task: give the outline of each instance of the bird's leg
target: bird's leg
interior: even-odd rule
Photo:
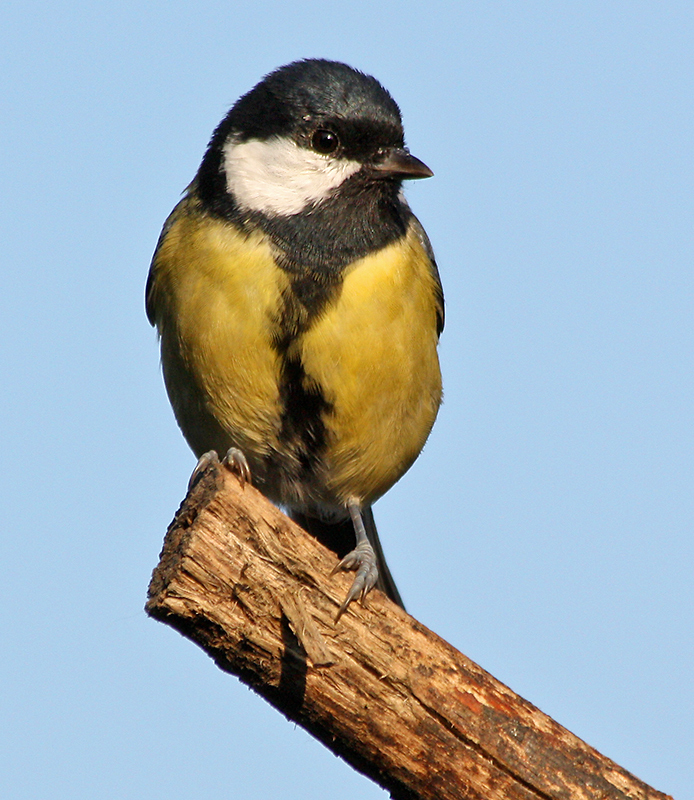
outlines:
[[[247,460],[242,451],[234,447],[230,447],[221,463],[233,472],[236,473],[243,488],[247,482],[251,483],[251,471]],[[216,451],[211,450],[202,454],[198,460],[197,464],[189,480],[188,487],[189,492],[197,481],[204,470],[211,464],[219,463],[219,458]]]
[[[359,503],[355,500],[350,500],[347,505],[356,535],[356,547],[341,560],[331,573],[332,576],[339,570],[348,571],[353,570],[357,573],[348,594],[338,611],[335,619],[336,623],[353,600],[359,597],[363,603],[368,593],[375,585],[378,578],[377,557],[367,537]]]

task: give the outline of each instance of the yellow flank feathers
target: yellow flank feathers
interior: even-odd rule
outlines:
[[[306,373],[322,387],[326,398],[334,407],[326,422],[331,441],[326,457],[326,475],[330,494],[341,504],[354,497],[365,504],[372,503],[400,478],[419,454],[433,424],[441,399],[441,382],[436,346],[436,286],[431,264],[412,226],[406,237],[354,263],[346,272],[340,296],[301,339],[300,348]]]
[[[196,456],[212,448],[224,453],[232,444],[251,455],[267,453],[275,443],[279,414],[279,358],[272,344],[273,320],[277,316],[283,288],[289,285],[285,275],[275,264],[268,241],[259,232],[246,236],[229,223],[200,213],[195,198],[187,198],[175,208],[154,259],[150,295],[162,342],[162,362],[166,386],[180,426]]]

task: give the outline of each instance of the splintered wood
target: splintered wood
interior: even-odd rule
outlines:
[[[377,591],[370,593],[366,608],[354,603],[336,625],[333,618],[353,579],[351,572],[329,577],[337,558],[281,513],[250,485],[241,486],[237,478],[224,467],[214,463],[204,472],[183,503],[167,533],[161,558],[152,578],[146,610],[149,615],[168,624],[201,646],[222,669],[238,676],[283,713],[399,799],[444,800],[670,800],[607,759],[480,668]]]

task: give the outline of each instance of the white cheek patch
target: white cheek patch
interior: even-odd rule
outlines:
[[[278,215],[292,215],[301,212],[307,205],[326,199],[350,176],[357,172],[362,166],[359,162],[331,158],[301,147],[289,139],[277,137],[266,141],[252,140],[241,142],[227,141],[223,149],[227,189],[242,209]]]

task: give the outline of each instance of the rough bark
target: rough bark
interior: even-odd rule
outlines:
[[[336,625],[334,616],[351,583],[352,574],[329,576],[337,558],[284,516],[250,485],[243,486],[226,468],[214,464],[205,471],[180,508],[167,533],[161,560],[152,577],[146,611],[199,644],[223,670],[236,674],[283,713],[397,797],[430,800],[628,800],[667,800],[667,796],[654,790],[609,760],[517,695],[375,590],[365,607],[354,604]]]

